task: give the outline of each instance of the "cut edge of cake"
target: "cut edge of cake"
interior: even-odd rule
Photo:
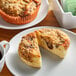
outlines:
[[[64,58],[67,52],[67,50],[70,44],[70,39],[67,34],[64,33],[63,31],[57,29],[47,29],[45,28],[45,29],[40,29],[40,30],[35,31],[38,39],[39,46],[43,47],[44,48],[54,54],[60,57],[60,58]],[[57,38],[54,38],[55,36],[53,34],[55,34],[56,36],[60,35],[62,37],[64,43],[61,43],[59,44],[59,42],[58,41],[56,41],[57,43],[55,43],[53,40],[55,39],[58,39],[58,37]],[[54,36],[54,37],[50,38],[51,35]],[[44,34],[43,33],[41,34],[41,32],[45,32],[45,34]],[[50,41],[47,40],[49,37]],[[53,32],[50,34],[50,32]],[[61,40],[60,41],[61,42]],[[48,32],[48,33],[47,32]],[[50,35],[50,36],[49,36]],[[50,42],[51,42],[51,43]],[[49,43],[50,43],[50,44]]]

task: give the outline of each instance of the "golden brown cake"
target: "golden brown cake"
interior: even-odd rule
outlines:
[[[26,63],[28,65],[32,67],[40,68],[41,66],[41,56],[38,44],[37,38],[35,32],[31,33],[26,35],[27,36],[22,37],[21,43],[20,43],[18,52],[20,57],[22,61]]]
[[[36,32],[37,36],[39,45],[47,50],[60,57],[60,58],[64,58],[64,57],[66,54],[68,48],[70,44],[70,40],[67,34],[66,34],[60,30],[56,29],[41,29],[37,31]]]
[[[39,68],[39,66],[40,68],[42,63],[41,62],[41,56],[40,52],[39,47],[40,46],[49,51],[51,52],[49,53],[52,53],[60,57],[60,58],[64,58],[67,52],[67,50],[70,44],[70,40],[67,34],[66,34],[60,30],[56,29],[49,29],[43,28],[45,29],[40,29],[26,35],[27,36],[22,37],[22,39],[20,43],[18,52],[20,57],[22,60],[23,61],[30,66]]]
[[[32,21],[36,18],[38,12],[41,4],[41,0],[0,0],[0,14],[4,20],[8,21],[7,22],[20,25],[20,24],[24,24],[28,23]]]

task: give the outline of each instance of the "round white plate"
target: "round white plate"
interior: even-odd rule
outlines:
[[[23,25],[16,25],[8,23],[5,21],[0,17],[0,28],[9,29],[22,29],[33,26],[42,21],[46,16],[48,12],[49,4],[48,5],[48,0],[42,0],[40,9],[38,14],[35,20],[27,24]]]
[[[43,26],[41,27],[37,27],[33,28],[23,31],[22,32],[18,34],[10,40],[10,48],[7,54],[6,59],[6,64],[8,68],[11,72],[13,74],[17,76],[76,76],[76,34],[64,29],[53,27],[47,26]],[[71,42],[71,44],[68,50],[67,54],[63,60],[60,60],[59,58],[52,54],[49,54],[49,52],[44,50],[44,49],[41,48],[42,61],[42,65],[41,69],[39,69],[31,68],[21,61],[21,60],[18,55],[18,47],[21,40],[21,37],[27,34],[36,30],[40,29],[41,28],[53,28],[60,29],[69,35]]]

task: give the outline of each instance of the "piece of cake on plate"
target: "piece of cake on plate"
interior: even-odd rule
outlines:
[[[38,44],[37,38],[35,32],[31,32],[33,33],[28,34],[25,36],[23,36],[21,41],[19,45],[19,48],[18,53],[22,61],[28,65],[32,67],[40,68],[41,66],[41,62],[42,64],[41,60],[41,56]]]
[[[66,56],[67,50],[70,44],[70,40],[67,34],[66,34],[60,30],[56,29],[49,29],[43,28],[45,29],[42,29],[35,31],[37,35],[39,45],[47,50],[60,57],[60,58],[64,58],[65,54]]]

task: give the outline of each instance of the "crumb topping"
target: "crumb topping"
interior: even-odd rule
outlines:
[[[23,37],[22,38],[21,42],[19,46],[19,51],[23,56],[25,59],[31,62],[33,61],[32,58],[35,57],[40,57],[40,54],[38,53],[40,53],[37,40],[36,35],[37,34],[32,33],[30,34],[29,34]]]
[[[40,31],[39,29],[41,39],[43,39],[46,43],[48,47],[48,48],[52,49],[57,48],[61,45],[62,45],[66,48],[68,48],[69,44],[69,39],[67,35],[63,32],[59,30],[55,29],[41,29]]]
[[[0,0],[0,9],[1,9],[6,13],[13,16],[22,16],[23,17],[33,13],[36,9],[37,7],[40,3],[40,1],[38,0]]]
[[[69,44],[70,40],[68,36],[66,36],[68,35],[63,32],[59,30],[55,29],[41,29],[36,31],[35,31],[32,33],[28,34],[25,36],[23,36],[21,42],[19,46],[19,54],[20,52],[22,56],[20,57],[22,57],[28,61],[32,62],[33,61],[32,58],[35,57],[40,57],[40,53],[37,39],[39,38],[40,42],[43,43],[45,43],[43,44],[47,46],[45,47],[49,47],[47,48],[51,50],[55,49],[60,48],[59,46],[63,47],[65,50],[68,48],[70,43]]]

